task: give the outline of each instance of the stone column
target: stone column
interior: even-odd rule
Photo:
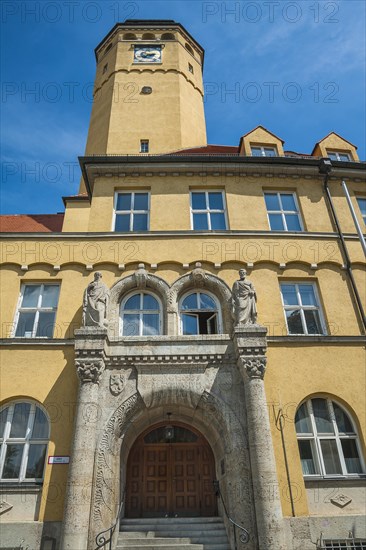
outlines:
[[[86,327],[75,332],[76,340],[75,345],[77,373],[80,381],[74,431],[74,435],[66,495],[61,550],[87,550],[93,477],[97,422],[99,417],[98,410],[98,387],[100,378],[105,368],[103,348],[106,330],[92,327]]]
[[[250,454],[258,537],[260,549],[273,550],[286,550],[285,536],[278,480],[277,476],[267,403],[263,379],[266,367],[266,328],[259,325],[236,326],[234,333],[234,341],[236,348],[239,368],[244,380],[248,428],[249,448]]]

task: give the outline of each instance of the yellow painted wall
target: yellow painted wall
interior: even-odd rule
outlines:
[[[291,516],[291,510],[287,478],[284,463],[284,454],[279,431],[276,429],[275,417],[281,407],[285,416],[284,435],[296,515],[308,515],[306,491],[301,469],[294,420],[297,407],[306,399],[315,395],[321,395],[333,398],[346,408],[356,422],[364,458],[365,456],[366,404],[365,393],[359,390],[366,385],[364,364],[365,360],[365,352],[363,346],[348,344],[331,345],[321,344],[313,345],[296,343],[289,346],[281,344],[270,344],[268,351],[268,363],[265,378],[265,384],[270,416],[273,440],[284,515]]]
[[[0,383],[1,381],[0,408],[8,402],[18,399],[22,399],[40,402],[46,410],[50,423],[50,440],[48,450],[48,455],[70,455],[78,386],[73,355],[73,346],[34,346],[30,349],[24,346],[10,346],[2,346],[1,355]],[[68,465],[53,465],[46,464],[38,521],[58,521],[62,520],[65,493],[68,471]]]

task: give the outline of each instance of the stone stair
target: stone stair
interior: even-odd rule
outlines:
[[[118,538],[116,550],[128,549],[129,550],[230,550],[230,546],[228,540],[223,520],[218,517],[211,517],[209,518],[160,518],[138,519],[122,519],[120,525],[120,532]]]

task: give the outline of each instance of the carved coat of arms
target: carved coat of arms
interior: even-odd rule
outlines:
[[[123,374],[111,374],[110,379],[110,390],[113,395],[119,395],[123,390],[125,386],[125,375]]]

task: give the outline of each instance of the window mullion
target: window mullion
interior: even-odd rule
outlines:
[[[32,338],[34,338],[36,336],[38,327],[39,317],[39,310],[37,309],[35,313],[35,317],[33,327],[32,334]]]

